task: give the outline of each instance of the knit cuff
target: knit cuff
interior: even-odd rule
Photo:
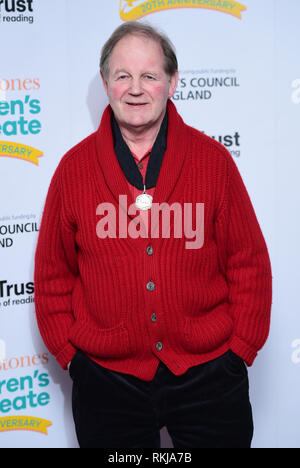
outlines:
[[[77,350],[70,342],[67,342],[60,352],[56,355],[56,359],[62,368],[62,369],[67,370],[67,366],[74,356]]]
[[[230,345],[230,349],[236,354],[244,360],[248,366],[252,366],[253,362],[257,355],[257,351],[252,347],[240,338],[238,336],[234,336],[231,338]]]

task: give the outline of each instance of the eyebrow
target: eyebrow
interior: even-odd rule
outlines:
[[[114,76],[120,73],[125,73],[129,74],[129,72],[124,69],[118,69],[113,73],[113,77]]]
[[[122,73],[126,73],[126,74],[130,75],[130,72],[125,69],[121,68],[120,69],[116,69],[112,76],[114,77],[119,74]],[[147,70],[141,74],[144,75],[153,75],[155,77],[160,77],[160,74],[153,71]]]

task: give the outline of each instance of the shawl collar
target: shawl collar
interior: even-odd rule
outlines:
[[[169,100],[167,105],[168,117],[168,124],[167,147],[159,173],[153,198],[153,203],[162,203],[168,201],[175,187],[183,167],[185,156],[187,143],[186,134],[186,128],[173,103]],[[103,114],[99,128],[96,134],[96,142],[97,164],[101,167],[106,183],[118,205],[119,202],[119,195],[127,195],[128,205],[135,202],[134,201],[128,186],[128,182],[120,165],[114,150],[114,141],[111,126],[111,121],[112,109],[108,105]]]

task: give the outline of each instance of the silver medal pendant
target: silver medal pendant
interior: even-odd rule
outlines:
[[[146,188],[144,185],[144,193],[136,197],[135,203],[136,207],[140,210],[147,210],[151,209],[153,197],[150,195],[146,193]]]

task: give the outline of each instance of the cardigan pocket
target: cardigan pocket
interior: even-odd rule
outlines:
[[[223,310],[215,309],[215,310],[194,318],[186,317],[184,327],[184,347],[188,352],[195,353],[206,353],[214,351],[226,343],[230,339],[233,329],[233,321],[229,314]]]
[[[129,336],[127,328],[121,325],[108,329],[103,329],[92,326],[84,321],[79,320],[78,319],[70,330],[69,339],[74,346],[84,352],[99,358],[115,359],[126,358],[131,354],[129,343]]]

